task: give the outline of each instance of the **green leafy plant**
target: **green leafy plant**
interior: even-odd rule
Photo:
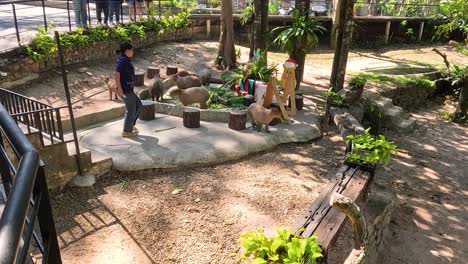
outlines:
[[[376,81],[384,83],[391,83],[400,86],[409,86],[418,87],[424,89],[430,93],[434,92],[436,87],[434,81],[429,80],[420,78],[412,77],[395,77],[386,75],[371,73],[366,73],[362,72],[354,76],[359,77],[364,79],[367,81]]]
[[[462,124],[468,124],[468,115],[464,115],[460,112],[454,112],[452,113],[444,111],[438,113],[437,116],[439,119],[443,119],[457,123]]]
[[[318,258],[323,257],[322,251],[315,235],[309,238],[301,238],[288,230],[282,229],[277,230],[278,236],[270,238],[266,237],[263,230],[261,229],[257,231],[248,232],[240,238],[240,243],[246,250],[243,257],[239,260],[243,262],[248,261],[252,264],[285,263],[283,264],[316,264]]]
[[[236,53],[235,51],[236,55],[236,58],[239,59],[240,59],[241,55],[241,49],[240,48],[236,48]]]
[[[209,95],[208,105],[209,109],[226,109],[226,108],[243,110],[247,108],[243,104],[244,96],[239,96],[234,92],[228,89],[224,85],[218,88],[214,88],[212,87],[208,89]]]
[[[38,30],[39,31],[32,40],[30,45],[26,47],[26,54],[30,57],[35,61],[44,60],[48,56],[55,53],[57,51],[57,47],[54,38],[50,34],[54,26],[49,26],[49,29],[47,30],[43,27],[39,27]]]
[[[245,26],[253,16],[255,12],[253,2],[251,1],[249,1],[247,6],[243,9],[243,13],[242,11],[240,18],[241,24],[243,26]]]
[[[279,5],[279,1],[271,1],[269,5],[269,14],[272,15],[277,15],[279,14],[279,10],[280,6]]]
[[[266,57],[267,56],[266,52],[261,52],[259,57],[257,59],[252,65],[247,72],[247,78],[258,80],[266,82],[269,82],[273,75],[277,70],[276,65],[268,66],[266,62],[267,62]]]
[[[440,19],[445,22],[444,23],[436,27],[436,33],[432,39],[437,39],[443,37],[445,38],[450,37],[451,34],[455,32],[459,32],[463,34],[465,38],[468,36],[468,5],[465,0],[452,0],[448,1],[440,2],[440,12],[435,16]]]
[[[344,95],[339,94],[333,91],[328,91],[330,92],[323,92],[322,95],[331,106],[335,106],[339,107],[344,105],[344,104],[343,100],[345,99]]]
[[[349,158],[349,162],[368,165],[381,164],[388,164],[391,158],[391,154],[396,154],[398,151],[396,145],[392,142],[386,140],[385,136],[381,135],[377,136],[370,134],[370,128],[368,128],[363,135],[349,135],[347,138],[347,144],[351,139],[352,143],[352,150]]]
[[[146,37],[145,31],[143,26],[142,25],[130,24],[129,24],[126,29],[128,37],[129,36],[137,36],[142,40],[144,40]]]
[[[327,30],[322,24],[313,17],[307,14],[303,16],[296,8],[293,12],[293,24],[288,26],[278,27],[272,30],[272,33],[280,32],[277,36],[274,41],[276,43],[285,50],[287,51],[290,56],[296,52],[303,52],[307,53],[312,47],[318,43],[318,38],[317,33],[323,33]]]
[[[366,83],[367,82],[366,78],[365,78],[361,76],[355,76],[350,79],[349,84],[350,85],[354,87],[362,89]]]

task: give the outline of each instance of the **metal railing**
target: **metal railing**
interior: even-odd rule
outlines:
[[[33,239],[41,254],[42,263],[61,263],[61,259],[49,197],[45,173],[44,164],[39,159],[39,155],[4,107],[0,103],[0,174],[6,195],[6,202],[3,212],[0,217],[0,264],[23,263],[33,263],[30,248]]]
[[[45,104],[9,90],[0,88],[0,102],[6,109],[13,118],[17,124],[23,125],[27,133],[35,132],[39,132],[41,144],[44,146],[44,139],[50,140],[50,144],[74,142],[72,140],[65,141],[64,134],[61,117],[60,110],[68,106],[55,107]]]

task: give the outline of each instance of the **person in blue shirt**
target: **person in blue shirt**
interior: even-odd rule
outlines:
[[[124,101],[126,109],[122,137],[132,137],[138,135],[138,129],[134,126],[142,108],[142,103],[134,91],[134,86],[135,72],[131,60],[134,54],[133,46],[127,42],[123,42],[117,51],[120,55],[117,64],[115,72],[115,78],[117,89],[117,93]]]

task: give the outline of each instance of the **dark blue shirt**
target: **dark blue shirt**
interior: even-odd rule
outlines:
[[[118,62],[116,68],[116,72],[120,72],[120,81],[122,89],[124,94],[128,94],[133,92],[134,88],[134,84],[133,86],[135,75],[134,68],[129,58],[125,55],[121,55],[118,60]]]

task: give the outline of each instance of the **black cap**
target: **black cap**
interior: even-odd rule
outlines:
[[[118,50],[116,50],[120,53],[124,53],[126,50],[130,50],[133,49],[132,43],[131,45],[129,42],[122,42],[120,45]]]

